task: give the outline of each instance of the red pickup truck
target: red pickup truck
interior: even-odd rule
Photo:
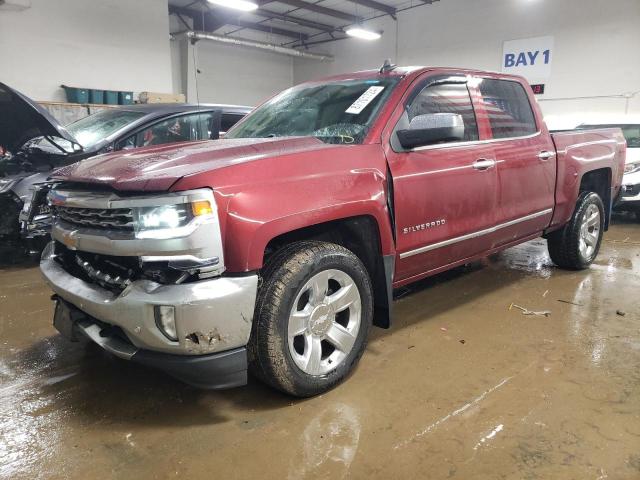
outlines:
[[[43,254],[41,269],[56,295],[54,326],[73,341],[82,334],[119,357],[156,367],[186,382],[206,389],[244,385],[249,371],[276,388],[296,396],[316,395],[336,385],[353,369],[363,352],[371,325],[387,328],[392,324],[392,289],[538,237],[546,237],[553,262],[568,269],[586,269],[597,255],[623,175],[626,145],[619,128],[549,133],[529,85],[522,78],[478,71],[442,68],[385,68],[304,83],[274,96],[233,128],[223,140],[155,147],[98,156],[58,170],[49,198],[55,215],[51,242]]]

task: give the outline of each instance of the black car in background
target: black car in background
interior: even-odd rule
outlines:
[[[155,104],[129,105],[105,109],[65,126],[60,125],[45,108],[8,86],[0,82],[0,246],[22,246],[33,242],[34,248],[49,235],[48,207],[45,200],[46,188],[33,188],[46,181],[52,170],[103,153],[152,145],[217,138],[251,111],[250,107],[229,105]]]

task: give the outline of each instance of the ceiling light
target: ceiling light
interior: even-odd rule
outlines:
[[[376,40],[381,38],[381,33],[373,31],[360,27],[351,27],[345,31],[346,34],[353,37],[362,39],[367,40]]]
[[[251,1],[245,0],[207,0],[211,3],[223,7],[230,8],[247,12],[256,10],[259,6],[257,4]]]

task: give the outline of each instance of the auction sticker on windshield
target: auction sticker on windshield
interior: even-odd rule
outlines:
[[[374,98],[380,94],[384,90],[385,86],[372,86],[367,89],[345,112],[351,114],[360,114]]]

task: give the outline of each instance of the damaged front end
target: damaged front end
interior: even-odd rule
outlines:
[[[82,333],[116,355],[133,360],[144,358],[147,365],[154,358],[159,362],[157,366],[190,383],[210,387],[235,385],[246,377],[246,351],[257,290],[257,275],[232,276],[224,274],[224,263],[219,224],[213,196],[211,190],[199,190],[174,194],[122,197],[111,192],[93,193],[55,187],[49,195],[53,216],[52,241],[42,255],[41,270],[65,309],[76,312],[70,331]],[[171,365],[185,361],[193,366],[195,356],[201,359],[199,365],[210,367],[216,356],[234,350],[234,379],[198,381],[169,370],[159,356],[169,355]],[[57,328],[63,333],[70,328]]]

